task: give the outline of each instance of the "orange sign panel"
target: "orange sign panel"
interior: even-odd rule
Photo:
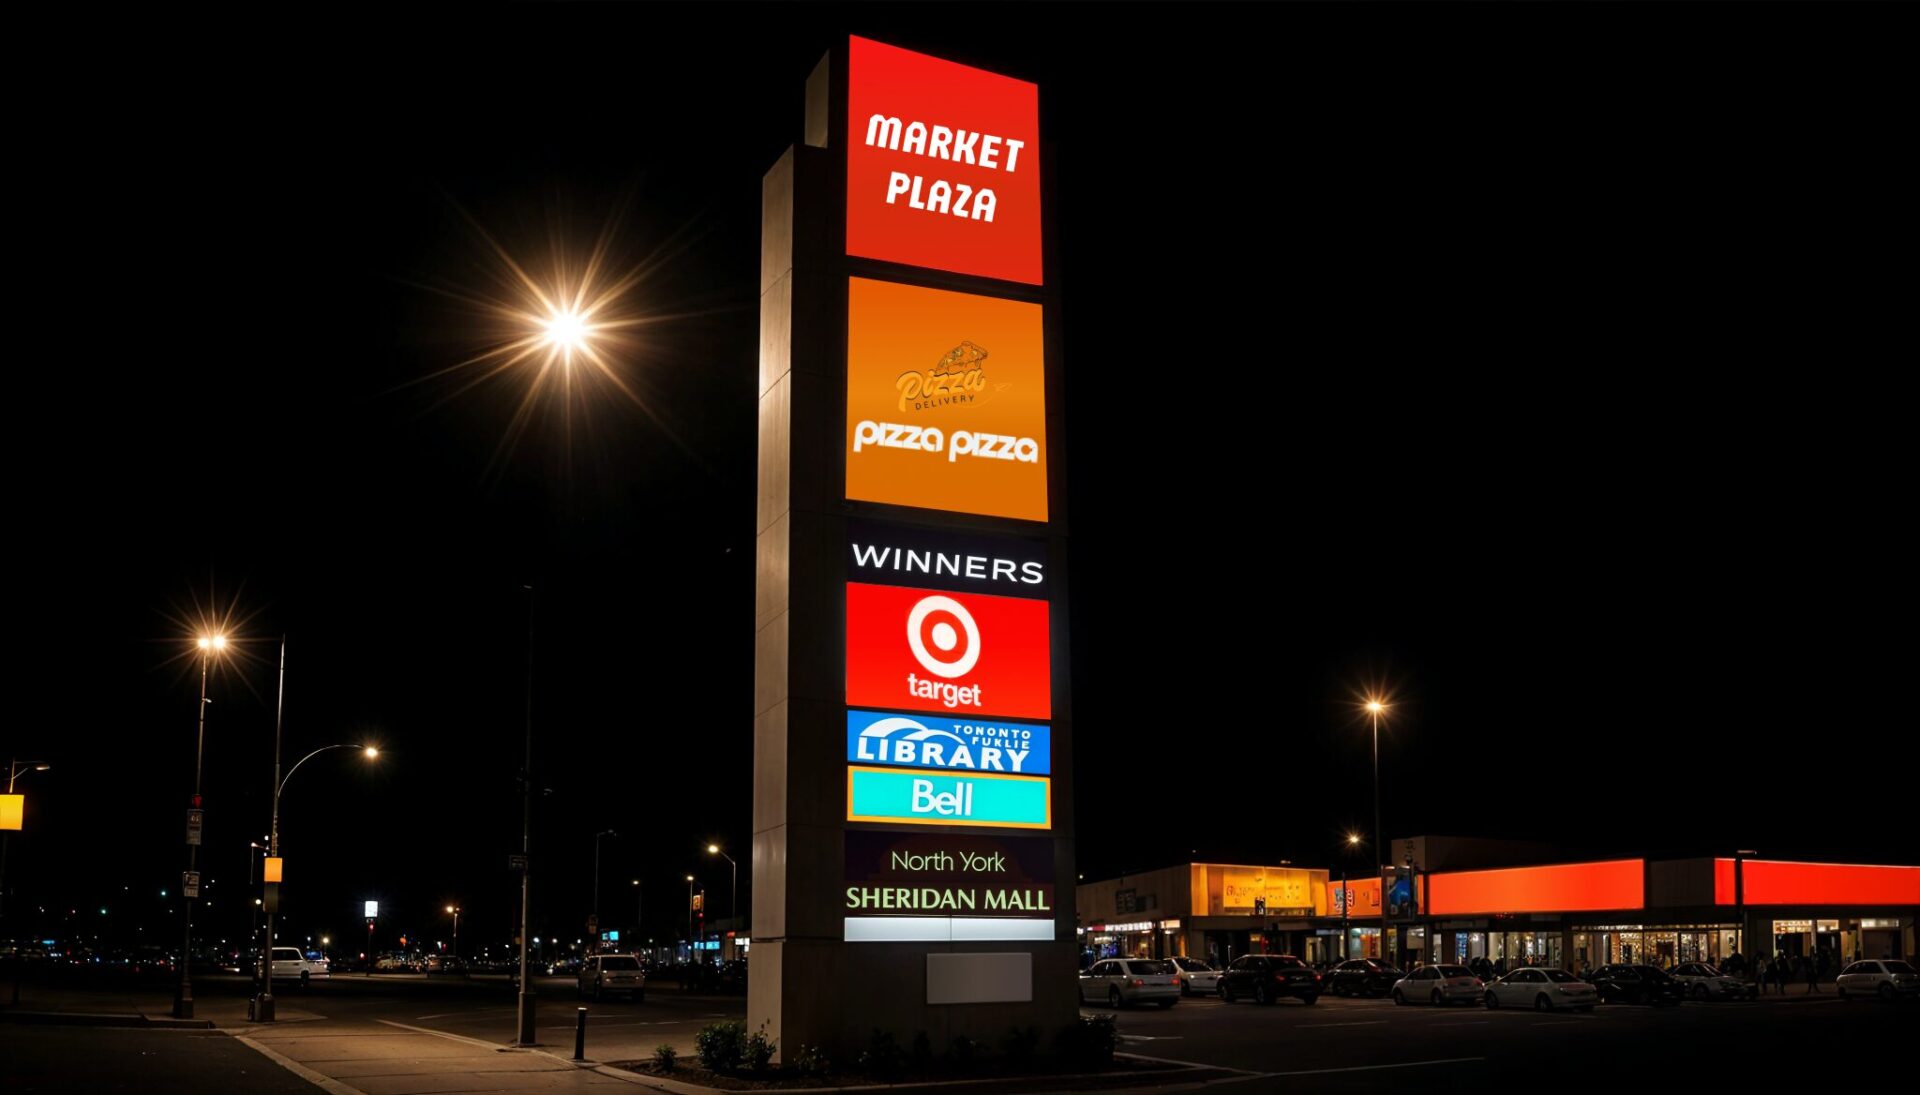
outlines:
[[[1744,878],[1744,900],[1747,905],[1862,905],[1907,906],[1920,905],[1920,867],[1807,863],[1755,860],[1745,860],[1740,868]],[[1715,864],[1715,903],[1729,906],[1735,903],[1734,861],[1720,858]]]
[[[846,494],[849,499],[1040,521],[1048,518],[1042,318],[1040,305],[853,277],[849,285]]]
[[[1351,880],[1344,885],[1351,896],[1352,908],[1345,914],[1350,918],[1378,918],[1381,913],[1381,883],[1379,878],[1371,877]],[[1342,883],[1335,880],[1327,883],[1327,897],[1326,907],[1329,915],[1342,915]]]
[[[1042,281],[1037,85],[865,39],[850,39],[846,243],[850,255],[1037,285]]]
[[[1642,859],[1482,871],[1437,873],[1427,876],[1428,914],[1449,915],[1629,910],[1644,908],[1645,865]]]

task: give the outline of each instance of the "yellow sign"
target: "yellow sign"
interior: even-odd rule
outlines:
[[[22,829],[24,813],[24,796],[19,794],[0,794],[0,830],[8,830],[17,831]]]
[[[1222,906],[1225,911],[1252,912],[1262,904],[1265,910],[1273,914],[1283,910],[1317,912],[1312,872],[1302,869],[1228,867],[1223,869]]]
[[[279,857],[268,857],[263,860],[263,881],[270,883],[280,883],[282,879],[282,869],[283,859]]]

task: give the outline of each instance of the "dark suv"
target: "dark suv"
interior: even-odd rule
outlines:
[[[1337,964],[1324,979],[1324,990],[1336,996],[1386,996],[1391,990],[1393,985],[1406,974],[1376,959],[1356,959]]]
[[[1609,964],[1594,970],[1586,979],[1595,987],[1602,1002],[1659,1005],[1680,1003],[1686,996],[1686,985],[1659,968],[1647,965]]]
[[[1297,996],[1307,1005],[1315,1004],[1321,992],[1322,976],[1296,957],[1289,955],[1246,955],[1234,961],[1219,979],[1219,992],[1223,1000],[1230,1003],[1243,996],[1250,997],[1258,1004],[1268,1004],[1283,996]]]

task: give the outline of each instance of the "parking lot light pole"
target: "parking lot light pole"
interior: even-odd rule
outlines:
[[[717,855],[729,861],[731,872],[730,907],[729,915],[730,919],[737,919],[738,912],[737,905],[737,862],[716,844],[708,844],[707,851],[711,854]]]
[[[202,664],[200,695],[198,707],[194,780],[189,810],[198,812],[201,808],[201,786],[203,769],[205,716],[208,701],[206,693],[211,660],[216,653],[224,652],[227,642],[224,635],[201,635],[196,642]],[[192,910],[195,898],[186,894],[183,877],[182,901],[183,913],[183,946],[180,964],[180,971],[172,1013],[174,1018],[190,1019],[194,1014],[190,968],[191,962]],[[190,832],[186,872],[190,876],[196,872],[199,832]]]

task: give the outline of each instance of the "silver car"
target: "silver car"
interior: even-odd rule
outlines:
[[[1920,997],[1920,972],[1907,962],[1898,960],[1867,960],[1849,964],[1836,978],[1836,989],[1841,998],[1872,995],[1888,1002],[1902,997]]]
[[[645,974],[637,956],[626,954],[596,954],[585,959],[579,971],[578,990],[580,995],[598,1000],[609,994],[626,993],[636,1002],[644,1001]]]
[[[1104,1002],[1115,1008],[1151,1001],[1168,1009],[1178,1002],[1181,990],[1171,961],[1144,959],[1108,959],[1097,962],[1080,976],[1079,991],[1081,1003]]]
[[[1682,963],[1670,972],[1673,977],[1684,984],[1690,997],[1695,1000],[1722,999],[1745,999],[1754,995],[1755,986],[1743,980],[1724,973],[1709,963]]]
[[[1177,957],[1169,960],[1173,967],[1183,996],[1202,995],[1212,995],[1216,992],[1221,973],[1206,963],[1194,958]]]
[[[1562,970],[1553,968],[1522,968],[1486,984],[1483,996],[1485,1005],[1491,1010],[1504,1006],[1529,1007],[1542,1011],[1562,1008],[1590,1011],[1598,1001],[1597,992],[1593,986]]]
[[[1472,1004],[1481,1001],[1484,986],[1480,979],[1464,966],[1448,964],[1425,966],[1413,971],[1394,985],[1391,992],[1392,998],[1397,1005],[1421,1002],[1438,1006],[1461,1002]]]

